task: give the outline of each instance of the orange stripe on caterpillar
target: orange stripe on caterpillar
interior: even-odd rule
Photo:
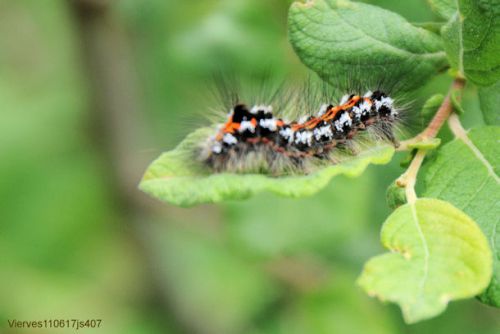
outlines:
[[[325,121],[329,121],[335,118],[339,111],[343,111],[348,110],[355,106],[362,97],[355,95],[357,96],[352,97],[349,101],[342,105],[333,107],[328,110],[325,114],[319,117],[315,117],[302,124],[299,123],[292,126],[292,130],[295,131],[302,129],[307,129],[311,130],[318,126],[321,122]]]

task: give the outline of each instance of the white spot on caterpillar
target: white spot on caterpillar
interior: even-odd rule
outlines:
[[[392,109],[393,105],[393,99],[389,97],[382,97],[381,100],[375,100],[375,104],[377,111],[383,106],[388,107],[386,108]]]
[[[250,113],[255,114],[256,114],[260,111],[262,111],[267,114],[270,113],[272,113],[273,109],[272,106],[260,105],[256,105],[251,108]]]
[[[345,95],[341,98],[340,103],[340,105],[342,105],[346,103],[349,99],[349,96],[351,95]]]
[[[320,108],[318,113],[317,114],[318,118],[319,117],[325,114],[328,109],[329,105],[327,104],[323,104]]]
[[[301,143],[306,144],[309,146],[312,144],[312,140],[313,134],[311,131],[303,131],[301,132],[297,132],[295,136],[295,142],[296,144],[300,144]]]
[[[371,91],[367,91],[363,97],[368,98],[370,98],[373,94],[373,92]]]
[[[359,107],[363,115],[370,111],[371,109],[372,104],[368,101],[365,101],[359,105]]]
[[[356,118],[357,119],[359,120],[360,119],[362,115],[366,115],[371,109],[371,103],[367,101],[363,101],[359,106],[355,106],[352,110]]]
[[[233,145],[237,143],[238,142],[236,138],[231,134],[229,133],[225,133],[223,137],[223,142],[229,145]]]
[[[298,121],[299,124],[303,124],[306,123],[309,118],[309,116],[307,115],[305,115],[301,117]]]
[[[212,152],[217,153],[215,154],[220,154],[222,151],[222,145],[218,142],[214,143],[214,144],[212,148]]]
[[[277,130],[276,119],[272,118],[273,119],[261,119],[259,123],[259,124],[262,128],[266,128],[270,130],[271,131],[275,131]]]
[[[330,126],[327,125],[325,126],[314,129],[314,133],[315,139],[319,141],[322,137],[326,137],[331,138],[333,137],[333,133]]]
[[[381,100],[377,100],[376,99],[375,104],[377,111],[383,106],[391,110],[390,115],[391,117],[395,117],[399,114],[393,105],[394,101],[392,98],[388,97],[382,97]]]
[[[244,131],[248,130],[253,133],[255,132],[255,126],[251,123],[253,122],[247,121],[243,121],[240,123],[240,127],[238,131],[241,133],[246,132]]]
[[[362,111],[359,107],[355,106],[352,108],[352,112],[353,112],[356,119],[360,119],[361,115],[362,115]]]
[[[293,142],[294,136],[294,131],[290,128],[284,128],[279,131],[279,134],[290,143]]]
[[[347,112],[343,112],[338,120],[334,123],[337,130],[341,132],[343,132],[343,127],[346,125],[351,126],[352,124],[352,120]]]
[[[387,107],[392,108],[393,106],[393,102],[395,101],[391,98],[389,97],[386,97],[382,98],[382,101]]]

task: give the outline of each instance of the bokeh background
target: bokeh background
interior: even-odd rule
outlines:
[[[253,80],[267,73],[299,81],[308,75],[287,41],[286,17],[290,0],[0,0],[0,333],[74,333],[67,329],[11,330],[6,320],[81,319],[103,319],[101,330],[83,329],[81,333],[139,334],[160,333],[263,333],[342,333],[391,334],[402,333],[500,333],[500,313],[474,300],[453,302],[442,316],[416,325],[404,325],[397,306],[383,304],[366,296],[354,283],[366,259],[383,251],[377,238],[382,223],[390,212],[385,201],[385,187],[403,171],[397,158],[388,166],[372,167],[358,179],[339,178],[314,197],[292,200],[264,194],[247,201],[183,209],[156,202],[136,189],[144,168],[159,154],[174,147],[189,132],[205,121],[198,115],[208,107],[204,96],[214,71],[230,70],[244,80]],[[413,23],[436,20],[424,0],[374,0],[368,2],[396,11]],[[466,126],[481,123],[472,87],[465,95]],[[444,74],[422,89],[421,98],[435,92],[445,92],[450,81]]]

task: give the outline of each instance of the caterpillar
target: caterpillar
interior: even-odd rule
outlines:
[[[214,172],[253,173],[266,173],[276,175],[295,173],[308,173],[318,166],[337,163],[341,155],[355,155],[358,151],[355,144],[360,142],[359,138],[362,133],[375,133],[377,138],[398,145],[394,132],[395,126],[400,119],[400,111],[395,104],[395,100],[381,90],[366,92],[363,96],[354,94],[344,96],[338,105],[330,104],[323,104],[315,115],[305,116],[298,120],[289,121],[274,114],[272,105],[256,105],[250,106],[237,102],[231,109],[225,122],[219,125],[215,133],[202,144],[198,159]]]

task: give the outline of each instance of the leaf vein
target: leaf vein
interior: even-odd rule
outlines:
[[[442,194],[448,187],[456,178],[455,176],[463,172],[463,171],[468,169],[467,165],[466,167],[465,165],[463,168],[455,172],[454,175],[450,175],[450,177],[446,184],[442,186],[442,187],[436,195],[436,197],[440,198]]]
[[[494,247],[496,246],[497,228],[499,224],[500,220],[498,218],[494,226],[493,231],[491,238],[491,247],[493,251],[495,259],[500,259],[499,255],[498,257],[499,251],[498,247]],[[496,264],[496,261],[495,262]]]
[[[402,49],[392,45],[387,42],[377,38],[369,34],[363,30],[353,25],[346,19],[341,15],[340,11],[336,11],[336,9],[328,2],[330,1],[325,1],[332,11],[336,12],[338,17],[348,26],[349,26],[354,30],[361,32],[365,36],[366,36],[376,42],[388,47],[388,48],[393,49],[396,53],[400,53],[409,54],[414,56],[429,57],[440,55],[444,55],[445,53],[444,51],[432,52],[426,52],[420,53],[412,52],[408,50]]]
[[[420,291],[418,297],[419,299],[424,293],[424,291],[425,285],[427,281],[429,269],[429,259],[430,255],[426,238],[425,237],[421,228],[420,223],[419,223],[415,204],[411,204],[411,210],[413,218],[420,238],[422,242],[422,245],[424,249],[424,273],[420,283],[419,290]]]
[[[474,144],[469,138],[465,132],[464,134],[459,137],[473,153],[477,158],[486,168],[488,172],[491,176],[496,182],[498,184],[500,184],[500,179],[496,173],[495,172],[492,166],[482,153]]]
[[[479,187],[477,189],[472,196],[466,203],[468,203],[461,209],[464,211],[471,205],[473,201],[481,191],[487,183],[488,179],[489,181],[489,177],[487,174],[486,177]]]

